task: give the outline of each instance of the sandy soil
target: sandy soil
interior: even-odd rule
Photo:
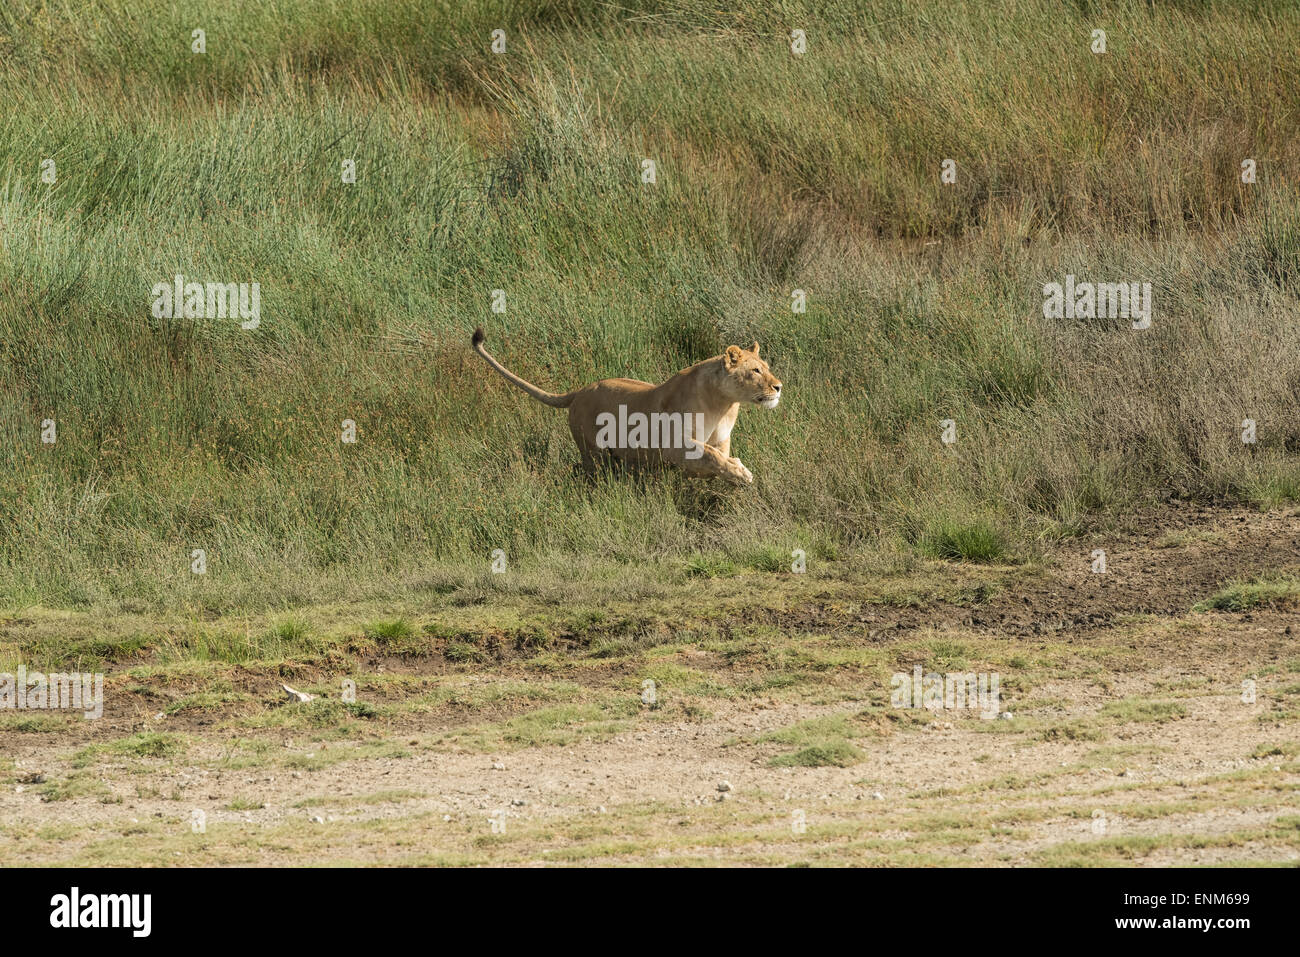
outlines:
[[[987,722],[968,712],[887,714],[869,706],[880,689],[854,690],[855,673],[828,673],[826,694],[764,692],[714,696],[697,713],[632,708],[618,721],[566,723],[556,744],[479,746],[456,731],[530,713],[527,705],[389,716],[378,731],[337,738],[307,724],[251,731],[220,711],[158,718],[148,695],[123,695],[95,732],[6,733],[2,753],[12,761],[9,783],[0,790],[0,862],[168,864],[280,863],[955,864],[961,865],[1294,863],[1300,860],[1300,728],[1300,616],[1292,606],[1239,613],[1189,611],[1229,580],[1300,564],[1300,517],[1191,508],[1135,524],[1132,533],[1058,548],[1044,570],[1027,574],[975,606],[936,601],[917,609],[865,604],[852,610],[813,601],[773,616],[772,627],[822,648],[854,649],[951,636],[988,655],[1022,654],[1033,684],[1004,694],[1010,716]],[[772,766],[772,759],[798,747],[766,736],[810,720],[839,718],[858,756],[848,767]],[[77,755],[85,743],[143,730],[177,734],[186,742],[180,755]],[[445,662],[411,662],[411,672],[462,682],[537,678],[526,662],[506,660],[449,672]],[[655,660],[731,680],[762,672],[686,642]],[[637,687],[635,661],[576,678],[584,694]],[[240,716],[303,706],[280,703],[254,669],[244,684],[261,692]],[[1105,576],[1088,570],[1094,548],[1108,552]],[[1255,701],[1242,700],[1245,679],[1257,682]]]

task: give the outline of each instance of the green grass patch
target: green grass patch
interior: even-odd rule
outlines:
[[[1290,574],[1273,573],[1247,581],[1234,582],[1193,608],[1194,612],[1213,610],[1240,612],[1260,607],[1289,608],[1300,606],[1300,577]]]

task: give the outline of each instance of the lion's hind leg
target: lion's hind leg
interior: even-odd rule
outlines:
[[[569,424],[571,433],[581,457],[581,470],[592,478],[596,477],[600,460],[604,457],[601,450],[592,447],[578,424],[571,418]]]

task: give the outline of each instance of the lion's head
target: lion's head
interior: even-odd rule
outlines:
[[[759,344],[755,341],[748,351],[734,345],[729,346],[723,355],[723,389],[733,401],[756,404],[772,410],[779,404],[782,382],[772,374],[767,364],[759,356]]]

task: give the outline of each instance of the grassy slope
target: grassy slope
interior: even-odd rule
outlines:
[[[993,556],[1078,527],[1089,515],[1175,495],[1272,501],[1300,497],[1300,335],[1293,320],[1300,267],[1298,14],[1287,4],[1093,4],[1005,3],[1001,19],[948,4],[734,4],[725,15],[695,4],[229,3],[212,13],[199,4],[106,0],[73,8],[18,0],[0,18],[0,597],[10,604],[189,603],[232,609],[372,594],[447,571],[478,570],[501,547],[516,569],[579,570],[598,583],[674,569],[697,550],[763,568],[800,546],[819,559],[882,540],[943,555]],[[483,322],[497,354],[525,377],[557,389],[615,373],[656,380],[732,341],[759,339],[789,393],[777,414],[743,414],[734,448],[759,479],[751,491],[702,489],[677,481],[579,483],[563,419],[505,387],[466,352],[468,330]],[[1123,322],[1042,320],[1040,286],[1064,276],[1151,281],[1157,298],[1154,328],[1135,334]],[[264,321],[254,333],[220,321],[152,319],[148,289],[178,272],[197,279],[261,283]],[[793,58],[783,37],[793,25],[808,30],[809,54]],[[1242,187],[1236,169],[1244,156],[1259,160],[1259,183]],[[1243,417],[1259,422],[1259,445],[1245,448],[1237,437]],[[209,552],[209,576],[189,575],[191,549]],[[1094,26],[1109,30],[1107,56],[1087,52]],[[939,185],[939,162],[958,159],[958,185]],[[941,418],[958,421],[956,448],[938,443]],[[508,55],[488,54],[487,35],[506,28]],[[358,183],[339,183],[340,159],[357,159]],[[359,423],[358,445],[338,442],[342,419]],[[658,161],[658,185],[639,182],[643,157]],[[42,419],[57,419],[59,443],[39,443]],[[207,54],[188,52],[193,27],[207,29]],[[489,312],[491,289],[507,289],[507,313]],[[808,312],[790,313],[791,289],[808,291]],[[57,161],[58,183],[40,182],[39,162]]]

